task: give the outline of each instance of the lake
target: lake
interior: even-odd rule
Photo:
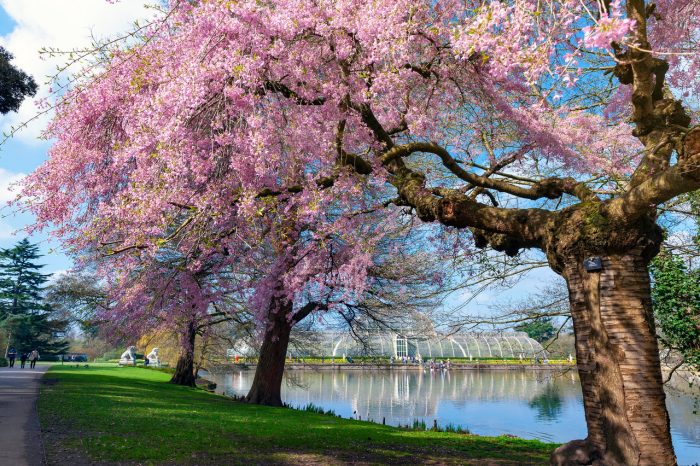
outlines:
[[[452,370],[447,372],[414,370],[295,370],[286,372],[282,398],[289,405],[299,407],[312,403],[346,418],[353,416],[394,425],[412,424],[414,420],[422,420],[430,427],[436,419],[440,426],[451,424],[468,428],[473,434],[488,435],[512,434],[524,438],[534,438],[552,442],[562,442],[587,436],[579,380],[575,371],[494,370]],[[693,397],[669,393],[667,399],[674,445],[680,466],[700,462],[700,414],[694,414],[698,407]],[[241,396],[247,394],[254,375],[254,371],[240,371],[232,373],[207,375],[216,382],[218,393]]]

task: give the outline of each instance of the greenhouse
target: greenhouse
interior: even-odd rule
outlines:
[[[360,337],[353,337],[349,333],[329,332],[297,332],[289,349],[289,356],[294,357],[334,357],[343,358],[347,357],[420,358],[424,359],[437,358],[530,358],[546,355],[545,351],[541,344],[530,338],[523,332],[490,332],[443,334],[431,332],[427,335],[419,335],[405,332],[377,331],[368,332]]]

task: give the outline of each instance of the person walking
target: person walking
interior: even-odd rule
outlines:
[[[26,352],[22,352],[20,355],[21,369],[25,368],[26,361],[28,357],[28,355]]]
[[[14,346],[11,346],[8,350],[7,355],[9,362],[9,367],[12,368],[14,367],[17,352]]]
[[[39,358],[39,354],[37,350],[36,349],[32,351],[29,356],[30,363],[30,367],[31,369],[35,368],[36,363]]]

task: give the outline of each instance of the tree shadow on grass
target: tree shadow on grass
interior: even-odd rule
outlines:
[[[410,432],[366,422],[352,421],[290,409],[250,405],[199,390],[167,384],[167,377],[153,376],[146,381],[133,369],[86,369],[52,370],[50,377],[58,379],[60,383],[42,388],[40,407],[42,423],[50,458],[65,453],[69,447],[72,455],[107,464],[134,464],[148,462],[163,464],[477,464],[543,464],[554,446],[519,439],[495,438],[428,432]]]

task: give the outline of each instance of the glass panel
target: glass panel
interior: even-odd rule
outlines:
[[[407,341],[407,339],[399,336],[397,336],[396,339],[396,349],[397,357],[401,357],[408,356]]]

